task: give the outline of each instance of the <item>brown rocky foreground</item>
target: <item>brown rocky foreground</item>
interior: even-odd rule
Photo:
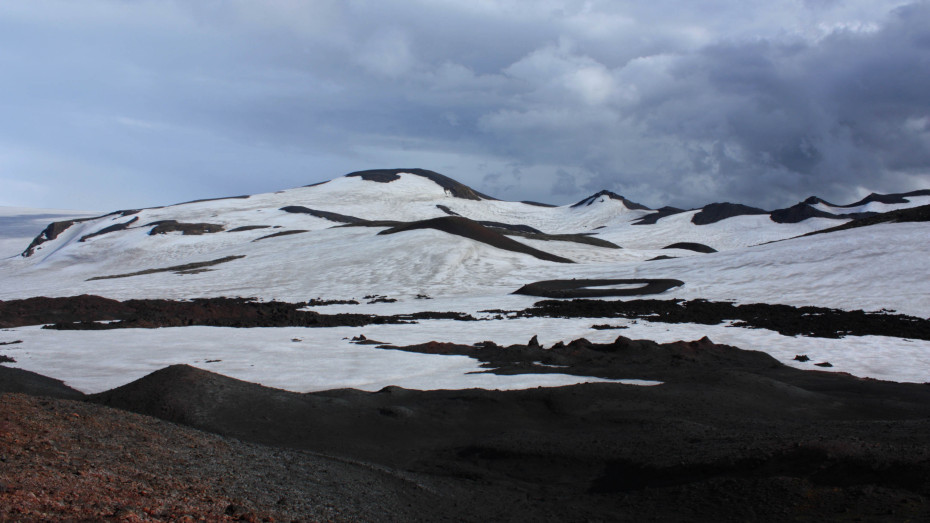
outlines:
[[[657,379],[665,383],[650,388],[606,383],[512,391],[413,391],[391,387],[375,393],[345,390],[300,394],[262,387],[187,366],[171,366],[125,386],[89,398],[30,373],[0,366],[0,390],[41,391],[43,398],[6,394],[2,400],[0,517],[15,521],[74,519],[152,520],[195,519],[418,521],[927,521],[930,511],[930,386],[865,380],[843,374],[788,368],[766,355],[704,340],[665,344],[621,338],[610,344],[594,344],[581,340],[555,348],[549,357],[534,343],[505,347],[484,343],[474,347],[440,343],[388,349],[473,356],[498,372],[543,372],[556,367],[616,377]],[[83,401],[50,398],[79,396]]]

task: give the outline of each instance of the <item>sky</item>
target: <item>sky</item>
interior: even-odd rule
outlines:
[[[849,203],[870,192],[902,192],[930,187],[930,2],[871,0],[661,0],[643,1],[551,0],[203,0],[13,0],[0,3],[0,205],[106,211],[169,204],[201,198],[268,192],[319,182],[362,169],[416,167],[435,170],[496,198],[566,204],[606,188],[648,206],[699,207],[711,202],[734,201],[774,210],[815,194],[835,203]]]

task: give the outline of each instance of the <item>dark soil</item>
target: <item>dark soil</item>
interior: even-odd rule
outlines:
[[[511,239],[501,233],[466,218],[453,216],[448,216],[408,223],[379,232],[379,234],[392,234],[419,229],[436,229],[447,233],[461,236],[490,245],[497,248],[528,254],[542,260],[564,263],[575,263],[569,259],[547,253]]]
[[[726,202],[722,203],[713,203],[706,206],[693,216],[691,221],[696,225],[705,225],[715,223],[731,217],[746,215],[754,215],[769,214],[765,210],[744,205]]]
[[[711,253],[718,252],[717,250],[709,246],[703,244],[692,242],[679,242],[667,246],[662,249],[682,249],[689,250],[701,253]]]
[[[586,279],[551,280],[532,283],[524,286],[513,293],[517,294],[553,298],[584,298],[622,296],[641,296],[661,293],[684,284],[681,280],[669,279],[606,279],[600,280]],[[636,288],[616,288],[612,289],[598,288],[609,285],[643,285]]]

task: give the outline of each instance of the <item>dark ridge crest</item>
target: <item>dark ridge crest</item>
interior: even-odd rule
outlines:
[[[611,199],[620,201],[628,208],[632,210],[653,210],[648,207],[628,199],[622,196],[607,190],[603,190],[582,200],[571,206],[573,208],[584,206],[588,206],[592,204],[600,197],[605,196]]]
[[[771,220],[777,223],[797,223],[814,217],[833,219],[844,219],[849,216],[843,215],[838,215],[819,210],[806,203],[801,202],[789,208],[779,209],[771,212],[770,215]]]
[[[397,169],[380,169],[360,171],[355,172],[345,175],[348,177],[360,177],[365,180],[381,183],[389,183],[399,178],[401,173],[408,173],[427,178],[450,192],[452,196],[464,199],[477,200],[495,200],[497,199],[481,193],[453,179],[433,171],[417,168],[399,168]]]
[[[811,232],[801,236],[801,237],[828,233],[850,229],[885,223],[924,222],[930,221],[930,205],[896,210],[856,219],[845,224],[830,228]]]
[[[765,210],[740,204],[726,202],[720,203],[713,203],[706,206],[693,216],[691,221],[696,225],[706,225],[718,222],[733,217],[745,215],[754,215],[769,214]]]

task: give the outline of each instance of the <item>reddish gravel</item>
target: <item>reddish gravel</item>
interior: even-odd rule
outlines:
[[[205,454],[228,453],[228,446],[221,439],[200,434],[145,417],[80,403],[43,399],[17,394],[6,394],[2,396],[3,412],[0,422],[0,454],[4,463],[0,473],[0,520],[19,521],[93,520],[108,519],[123,521],[194,520],[202,516],[214,520],[235,520],[225,514],[226,508],[237,503],[198,476],[196,464]]]
[[[115,521],[126,522],[181,521],[369,521],[378,519],[383,507],[399,502],[403,506],[391,512],[398,519],[410,520],[413,515],[402,510],[408,504],[396,492],[409,483],[370,467],[299,451],[291,451],[244,443],[140,415],[82,402],[6,393],[0,395],[0,522]]]

